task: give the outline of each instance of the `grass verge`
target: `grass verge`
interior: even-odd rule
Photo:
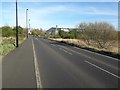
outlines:
[[[119,59],[120,59],[120,53],[116,52],[111,52],[104,49],[101,49],[101,50],[97,48],[91,47],[86,45],[84,42],[80,41],[79,44],[74,42],[71,42],[71,40],[61,39],[48,38],[49,40],[53,40],[61,43],[65,43],[69,45],[73,46],[84,49],[94,52],[102,54],[108,56],[113,57]]]
[[[15,37],[11,37],[7,38],[5,37],[1,39],[3,40],[2,41],[0,45],[0,56],[5,56],[6,55],[14,49],[16,48],[15,43]],[[27,38],[23,38],[19,37],[19,46],[22,42],[23,44],[23,41]]]

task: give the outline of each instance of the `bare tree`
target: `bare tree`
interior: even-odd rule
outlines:
[[[81,39],[82,39],[89,45],[93,45],[98,48],[102,48],[107,49],[117,40],[117,32],[114,27],[110,24],[106,22],[96,22],[94,23],[81,23],[78,27],[79,31],[81,35]]]

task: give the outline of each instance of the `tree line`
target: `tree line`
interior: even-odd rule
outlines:
[[[107,49],[111,47],[116,41],[120,41],[120,39],[118,39],[120,35],[120,31],[118,31],[110,24],[106,22],[100,22],[88,23],[82,22],[84,23],[80,23],[76,28],[68,30],[70,31],[68,32],[64,32],[66,31],[60,30],[58,31],[58,35],[54,37],[60,38],[67,39],[65,38],[70,39],[77,39],[82,40],[89,45],[99,48],[102,48]],[[15,37],[16,33],[16,27],[5,26],[1,26],[3,27],[0,27],[0,30],[2,30],[2,37]],[[44,30],[40,29],[32,29],[31,34],[34,35],[45,37],[49,37],[48,36]],[[27,33],[27,30],[26,29],[21,27],[22,26],[18,26],[18,33],[20,37],[26,37]]]
[[[0,30],[2,30],[2,37],[15,37],[16,33],[16,27],[5,26],[1,26],[3,27],[0,27]],[[21,37],[25,37],[27,32],[24,27],[23,29],[21,26],[18,26],[18,35]]]
[[[91,45],[98,48],[102,48],[107,49],[111,47],[113,43],[114,44],[117,40],[118,42],[118,35],[120,35],[120,31],[118,31],[110,24],[106,22],[98,22],[90,23],[86,23],[82,22],[84,23],[79,24],[76,29],[72,29],[68,31],[70,32],[64,32],[66,31],[59,30],[58,34],[60,38],[64,38],[65,40],[65,38],[72,39],[78,39],[82,40],[86,43],[88,44],[86,45]]]
[[[33,35],[44,37],[45,35],[45,31],[41,29],[33,29],[31,32],[32,36]]]
[[[2,32],[2,37],[15,37],[16,35],[16,27],[5,26],[1,26],[3,27],[0,27],[0,29]],[[27,37],[27,29],[20,26],[18,26],[18,35],[21,37]],[[31,32],[32,35],[38,35],[36,36],[41,35],[39,36],[44,36],[45,32],[41,29],[32,29]]]

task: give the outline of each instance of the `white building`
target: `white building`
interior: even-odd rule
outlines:
[[[66,32],[69,32],[70,29],[68,28],[60,28],[52,27],[46,31],[49,35],[53,36],[58,35],[59,30],[62,30]]]

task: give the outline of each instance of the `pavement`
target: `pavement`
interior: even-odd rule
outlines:
[[[0,89],[2,89],[2,57],[0,55]]]
[[[72,46],[66,44],[37,37],[38,36],[30,36],[30,38],[25,41],[21,46],[13,51],[3,58],[2,65],[2,77],[3,75],[2,86],[4,88],[118,88],[118,82],[120,78],[118,74],[119,68],[118,69],[118,64],[120,61],[117,59],[102,55],[89,51]]]
[[[32,43],[31,38],[30,38],[27,40],[18,48],[14,50],[6,56],[3,58],[2,63],[2,88],[36,88],[36,83],[35,76],[34,61],[33,63],[34,58],[33,54]]]

